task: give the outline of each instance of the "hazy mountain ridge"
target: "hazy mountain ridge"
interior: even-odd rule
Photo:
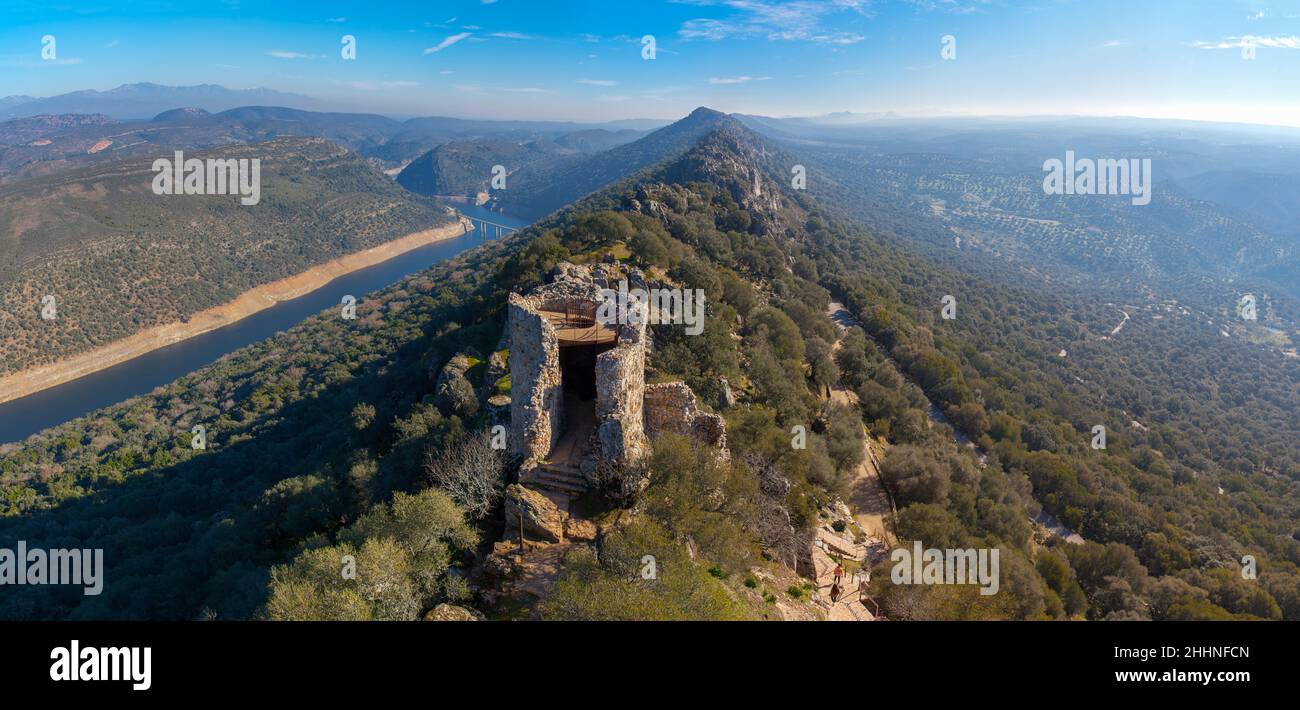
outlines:
[[[539,164],[528,165],[511,176],[506,190],[494,191],[491,196],[493,205],[508,213],[534,217],[544,215],[642,169],[686,151],[700,138],[730,119],[725,114],[702,107],[680,120],[634,141],[579,160],[564,163],[558,166]]]
[[[44,98],[24,97],[6,97],[0,101],[0,120],[40,114],[81,113],[100,113],[119,119],[144,119],[178,106],[196,106],[211,112],[217,112],[245,105],[270,103],[304,109],[320,109],[320,102],[310,97],[263,88],[234,90],[213,84],[186,86],[168,86],[145,82],[122,85],[107,91],[81,90]]]
[[[591,129],[550,138],[543,138],[523,143],[505,139],[480,139],[469,141],[451,141],[438,146],[408,164],[396,177],[397,182],[408,189],[423,195],[438,195],[472,196],[487,191],[497,165],[502,166],[507,177],[534,164],[545,163],[546,169],[553,170],[582,154],[596,153],[630,141],[641,135],[638,131],[624,130],[616,133],[599,129]]]
[[[356,151],[385,168],[397,168],[440,144],[456,140],[497,139],[522,143],[552,139],[563,148],[586,152],[604,149],[640,136],[639,129],[627,127],[647,123],[643,121],[582,124],[578,123],[474,120],[434,117],[399,120],[374,114],[325,112],[273,105],[242,105],[214,112],[197,105],[169,103],[146,119],[124,120],[103,114],[59,113],[0,121],[0,183],[67,170],[105,160],[149,154],[160,149],[192,149],[269,140],[287,136],[323,137]]]

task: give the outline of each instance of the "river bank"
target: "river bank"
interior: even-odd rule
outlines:
[[[368,249],[331,260],[284,279],[254,287],[231,301],[196,313],[185,322],[175,322],[151,327],[135,334],[58,362],[32,368],[0,378],[0,404],[21,398],[115,366],[148,353],[233,324],[284,301],[293,300],[322,287],[339,277],[386,261],[429,244],[466,235],[471,229],[468,219],[461,217],[457,222],[438,228],[416,232]]]

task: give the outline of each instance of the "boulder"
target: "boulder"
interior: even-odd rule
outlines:
[[[566,538],[572,541],[583,542],[593,542],[596,540],[598,531],[596,525],[589,520],[571,517],[564,523],[564,533]]]
[[[539,538],[548,542],[559,542],[563,540],[565,515],[552,501],[542,494],[519,484],[512,484],[506,488],[505,499],[505,523],[508,536],[517,536],[521,517],[525,537]]]
[[[468,378],[470,371],[479,360],[475,351],[469,350],[454,356],[440,369],[436,378],[434,393],[434,402],[444,414],[457,414],[463,416],[473,416],[479,409],[479,395]]]
[[[486,621],[485,616],[477,610],[470,608],[446,603],[442,603],[430,610],[423,618],[427,621]]]
[[[719,377],[719,386],[720,390],[718,406],[719,409],[726,409],[735,406],[736,400],[728,381],[725,377]]]

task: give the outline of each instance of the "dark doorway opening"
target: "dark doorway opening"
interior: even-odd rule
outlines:
[[[563,390],[567,399],[573,397],[581,400],[594,400],[596,396],[595,366],[598,355],[611,347],[611,344],[583,344],[575,345],[561,346],[559,354]]]
[[[561,436],[548,459],[551,464],[576,466],[587,452],[587,445],[595,425],[596,375],[596,362],[599,354],[613,347],[613,343],[561,345],[559,355],[563,396],[563,430]]]

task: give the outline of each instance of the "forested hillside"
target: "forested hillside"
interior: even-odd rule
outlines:
[[[903,248],[899,234],[874,231],[788,186],[790,167],[803,161],[727,118],[701,109],[685,121],[711,123],[683,149],[504,242],[490,244],[366,298],[353,322],[326,314],[154,392],[0,450],[0,536],[53,546],[105,547],[108,583],[103,597],[28,589],[0,600],[3,616],[291,618],[418,618],[444,601],[476,606],[495,618],[757,618],[806,592],[769,583],[798,562],[825,505],[840,496],[863,451],[861,421],[888,450],[881,468],[900,511],[891,524],[898,537],[938,548],[1000,547],[1003,592],[986,598],[970,585],[894,586],[885,561],[874,571],[872,592],[889,618],[1089,619],[1300,618],[1296,423],[1299,377],[1294,360],[1263,358],[1246,343],[1185,342],[1189,332],[1143,323],[1142,338],[1101,340],[1112,314],[1103,303],[965,272]],[[496,509],[508,464],[482,450],[489,414],[480,395],[448,398],[437,393],[434,375],[457,352],[491,353],[500,339],[506,293],[539,284],[556,263],[622,260],[663,283],[704,290],[709,305],[703,334],[691,337],[679,325],[655,328],[650,378],[685,380],[710,410],[726,377],[737,401],[722,409],[732,460],[720,463],[680,437],[659,438],[643,473],[650,484],[636,499],[605,498],[598,541],[563,558],[558,580],[542,600],[495,595],[489,542],[501,535]],[[1035,535],[1031,521],[1041,506],[1088,540],[1077,545]],[[470,461],[491,485],[472,497],[439,467],[439,460]],[[832,298],[847,304],[862,325],[841,338],[825,311]],[[931,400],[979,447],[961,446],[926,414]],[[857,390],[859,410],[832,405],[823,394],[837,380]],[[660,559],[662,575],[651,581],[631,573],[644,553]],[[1236,566],[1244,553],[1259,557],[1260,579],[1244,581]],[[349,553],[366,572],[350,580],[337,575],[338,560]],[[208,450],[191,450],[189,430],[196,423],[208,427]],[[1111,432],[1105,451],[1088,446],[1096,423]],[[941,297],[957,297],[957,319],[938,318]],[[791,428],[809,431],[806,448],[791,446]],[[898,220],[884,228],[902,233],[915,226]]]
[[[322,139],[306,138],[230,147],[186,157],[255,158],[261,161],[260,203],[243,205],[238,195],[154,195],[152,157],[112,162],[61,175],[29,180],[0,189],[0,346],[4,353],[0,376],[48,363],[100,346],[156,325],[180,321],[203,309],[226,303],[252,287],[294,275],[317,264],[387,242],[410,233],[452,224],[455,219],[442,207],[400,188],[356,155]],[[44,297],[54,296],[55,319],[41,318]]]

